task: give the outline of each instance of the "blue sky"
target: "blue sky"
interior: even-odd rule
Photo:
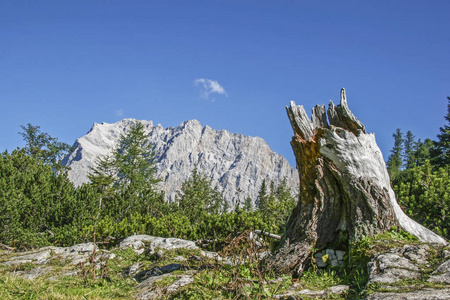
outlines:
[[[264,138],[272,149],[286,157],[294,165],[294,158],[289,144],[292,133],[284,107],[292,100],[310,110],[316,104],[328,104],[330,98],[338,103],[341,86],[346,88],[349,107],[370,132],[375,132],[379,145],[386,158],[393,144],[392,135],[396,128],[410,130],[419,138],[435,138],[439,128],[445,124],[447,98],[450,94],[450,1],[292,1],[137,1],[0,1],[0,124],[1,128],[0,151],[24,146],[19,126],[30,123],[70,144],[87,132],[94,122],[115,122],[123,118],[152,120],[165,126],[176,126],[185,120],[195,119],[210,127]]]

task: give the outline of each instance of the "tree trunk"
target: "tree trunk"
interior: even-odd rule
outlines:
[[[266,267],[278,273],[290,273],[300,277],[308,263],[312,249],[319,251],[328,248],[345,250],[351,242],[368,235],[374,235],[396,226],[418,237],[420,241],[447,244],[444,239],[407,217],[397,203],[382,154],[376,143],[374,133],[367,134],[364,126],[348,108],[345,92],[342,88],[340,105],[336,106],[330,101],[327,113],[324,105],[314,107],[311,120],[307,115],[303,107],[292,102],[287,110],[294,134],[291,144],[295,155],[300,179],[300,189],[298,205],[293,211],[287,225],[287,230],[281,248],[270,258],[266,262]]]

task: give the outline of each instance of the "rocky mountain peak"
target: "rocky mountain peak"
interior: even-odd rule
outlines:
[[[195,168],[201,173],[212,179],[213,184],[218,186],[225,198],[229,200],[232,206],[239,198],[241,202],[248,196],[255,200],[263,180],[279,182],[286,176],[289,185],[296,194],[299,184],[297,172],[284,157],[271,150],[268,145],[262,138],[246,136],[223,130],[215,130],[208,126],[202,126],[198,120],[188,120],[175,127],[153,126],[153,121],[141,121],[148,132],[149,140],[154,146],[154,150],[157,154],[156,160],[157,176],[163,180],[161,187],[165,192],[169,202],[175,199],[176,191],[180,189],[182,184],[192,173]],[[138,120],[132,119],[126,119],[113,123],[95,123],[89,132],[84,136],[76,140],[73,151],[63,160],[63,164],[71,168],[68,174],[71,181],[76,185],[80,185],[88,180],[87,176],[96,159],[110,153],[116,146],[121,134],[125,133]]]

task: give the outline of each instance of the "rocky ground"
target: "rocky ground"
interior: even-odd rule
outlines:
[[[406,245],[394,248],[384,253],[378,254],[368,263],[369,279],[366,289],[374,292],[367,297],[371,300],[380,299],[450,299],[450,252],[448,247],[441,247],[431,244],[419,244],[417,245]]]
[[[221,275],[230,272],[227,268],[242,264],[249,264],[248,260],[231,255],[225,256],[226,252],[217,253],[203,250],[197,246],[195,242],[180,239],[155,237],[144,235],[135,235],[122,240],[117,246],[109,250],[101,250],[92,243],[81,244],[68,247],[48,247],[26,252],[15,252],[7,250],[0,250],[0,273],[7,274],[8,278],[16,277],[33,282],[37,281],[50,283],[74,280],[73,284],[92,286],[93,282],[128,282],[119,289],[129,291],[117,298],[151,299],[172,298],[189,298],[189,292],[204,293],[205,298],[215,298],[207,296],[208,288],[219,289],[230,289],[230,282],[240,282],[240,286],[236,284],[232,287],[243,291],[239,296],[244,299],[253,299],[259,297],[271,299],[346,299],[351,287],[344,285],[336,285],[321,289],[306,289],[301,280],[293,280],[289,277],[264,279],[263,294],[255,294],[253,288],[263,282],[246,276],[242,270],[235,274],[235,278],[220,279]],[[413,245],[404,245],[373,256],[368,266],[369,280],[365,288],[365,299],[450,299],[450,251],[448,247],[438,247],[434,245],[417,243]],[[319,265],[324,269],[333,265],[337,269],[342,262],[343,254],[329,249],[316,256],[316,261],[328,262]],[[0,295],[2,299],[22,299],[21,294],[2,288],[0,283]],[[58,299],[99,299],[116,298],[110,295],[104,298],[98,297],[89,298],[91,291],[83,295]],[[206,283],[210,280],[223,280],[223,284]],[[259,258],[265,255],[258,253]]]

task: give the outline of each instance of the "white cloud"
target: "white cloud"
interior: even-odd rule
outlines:
[[[123,109],[118,109],[120,110],[116,110],[116,114],[118,117],[122,117],[124,112]]]
[[[216,81],[209,79],[203,78],[199,78],[194,81],[194,85],[199,87],[200,89],[200,93],[201,97],[205,99],[209,99],[210,95],[215,93],[227,96],[227,93],[223,87]],[[211,100],[214,101],[214,99]]]

